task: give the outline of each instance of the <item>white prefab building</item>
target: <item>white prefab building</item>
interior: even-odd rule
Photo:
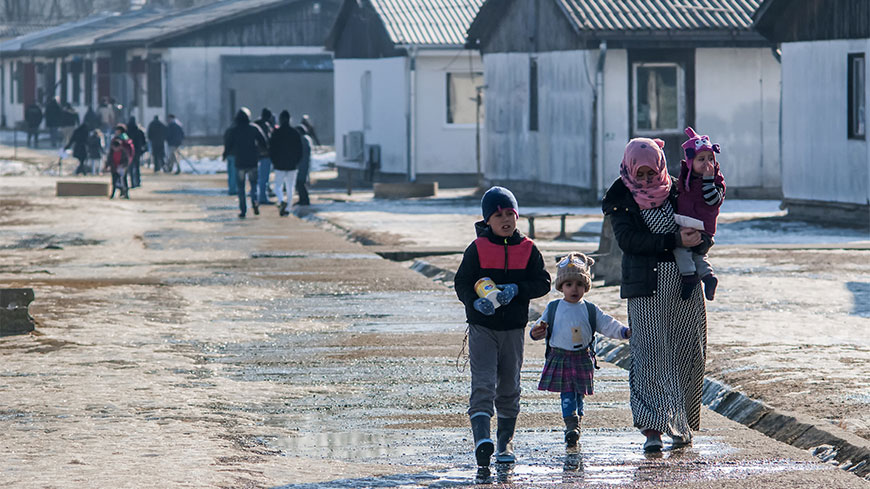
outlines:
[[[469,30],[468,45],[482,51],[486,85],[486,140],[485,179],[488,184],[503,184],[535,198],[560,203],[596,203],[617,176],[626,141],[634,137],[663,138],[670,172],[678,175],[685,126],[692,126],[721,145],[720,161],[730,197],[777,198],[781,195],[779,140],[780,106],[780,68],[774,44],[750,29],[756,2],[748,0],[723,0],[714,7],[701,1],[665,2],[642,0],[627,2],[563,0],[487,0]]]
[[[321,144],[333,143],[332,57],[322,46],[338,11],[339,0],[225,0],[186,9],[172,10],[150,7],[117,14],[104,14],[0,43],[2,111],[8,126],[20,123],[25,107],[33,102],[43,103],[47,96],[55,96],[68,103],[83,116],[89,106],[94,108],[106,97],[124,106],[123,117],[134,116],[144,125],[155,116],[177,115],[188,136],[218,141],[239,106],[249,106],[256,116],[264,106],[276,113],[286,108],[296,117],[308,113],[317,127]]]
[[[844,0],[836,3],[837,15],[830,15],[832,6],[828,2],[797,0],[782,1],[768,0],[762,4],[756,16],[756,28],[771,40],[782,43],[782,115],[783,201],[790,214],[829,221],[834,220],[864,226],[870,225],[870,149],[867,142],[868,129],[865,113],[869,92],[867,59],[870,55],[870,3],[863,0]]]
[[[343,171],[364,172],[369,179],[380,181],[438,181],[440,185],[473,185],[477,183],[477,134],[483,127],[483,102],[476,97],[483,84],[483,70],[479,53],[463,48],[466,30],[483,0],[345,0],[327,42],[327,48],[334,52],[335,104],[335,126],[337,162]]]

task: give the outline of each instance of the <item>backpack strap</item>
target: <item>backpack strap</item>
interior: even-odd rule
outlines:
[[[554,326],[555,317],[557,308],[559,304],[560,300],[555,300],[548,305],[545,311],[547,324],[548,324],[546,336],[545,351],[545,358],[548,358],[550,354],[550,348],[549,341],[551,337]]]
[[[590,343],[586,346],[592,355],[593,363],[595,369],[600,369],[597,363],[597,358],[595,349],[596,337],[595,337],[597,326],[597,307],[593,303],[586,301],[587,312],[588,314],[588,319],[591,329],[591,338]]]

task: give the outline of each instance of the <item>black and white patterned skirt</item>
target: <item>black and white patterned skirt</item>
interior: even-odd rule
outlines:
[[[673,436],[689,437],[692,431],[699,430],[702,386],[705,368],[707,331],[705,304],[699,285],[687,301],[680,298],[681,278],[675,262],[659,262],[656,293],[651,296],[628,299],[628,316],[632,334],[630,341],[632,364],[629,376],[632,412],[635,426],[641,429],[652,429]],[[666,203],[666,207],[642,212],[651,232],[675,232],[672,207]]]

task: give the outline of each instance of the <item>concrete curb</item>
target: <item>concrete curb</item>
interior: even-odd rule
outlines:
[[[759,401],[755,400],[717,380],[705,376],[702,393],[702,403],[712,410],[778,441],[809,451],[823,462],[831,464],[870,481],[870,442],[829,424],[798,415],[781,412]],[[606,361],[627,370],[631,368],[631,357],[629,345],[626,341],[599,338],[596,344],[597,355]],[[452,285],[455,273],[430,264],[422,260],[415,260],[410,268],[436,281]]]

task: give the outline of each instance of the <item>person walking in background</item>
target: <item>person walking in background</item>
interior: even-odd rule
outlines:
[[[100,163],[105,150],[104,136],[99,128],[94,128],[89,134],[87,144],[88,158],[90,161],[92,172],[94,175],[101,173],[101,167]]]
[[[38,148],[39,127],[43,119],[43,111],[35,101],[26,107],[24,116],[27,128],[27,146],[31,148],[31,140],[33,141],[32,146],[34,148]]]
[[[130,187],[135,188],[141,186],[141,179],[140,168],[141,158],[147,148],[147,144],[146,137],[142,128],[138,125],[134,116],[130,116],[127,125],[127,133],[133,144],[135,150],[128,172],[130,176]]]
[[[307,133],[313,141],[315,146],[320,146],[321,142],[317,136],[316,131],[312,122],[308,114],[303,114],[301,121],[301,125],[305,128]]]
[[[258,162],[263,151],[268,144],[259,126],[251,122],[249,109],[242,107],[236,115],[233,130],[227,135],[225,151],[227,155],[233,155],[235,160],[237,181],[237,189],[240,209],[239,218],[244,219],[246,215],[245,179],[249,181],[251,205],[255,215],[259,215],[258,182]]]
[[[46,128],[48,128],[51,146],[55,148],[59,146],[59,129],[62,125],[63,111],[55,97],[49,97],[46,102],[44,115]]]
[[[269,205],[273,203],[269,199],[269,182],[272,164],[269,154],[268,146],[262,150],[259,158],[258,179],[258,185],[259,201],[260,205]],[[270,140],[274,129],[274,125],[272,121],[273,116],[269,108],[263,108],[261,112],[261,117],[254,122],[261,130],[267,142]]]
[[[167,129],[166,125],[161,122],[156,114],[148,127],[147,132],[147,137],[150,143],[151,159],[154,172],[156,173],[165,168],[165,148]]]
[[[104,135],[108,138],[110,137],[116,122],[115,116],[115,112],[109,104],[109,100],[107,97],[103,97],[97,109],[97,112],[101,121],[101,128]]]
[[[166,134],[166,142],[169,148],[168,161],[169,171],[174,171],[175,174],[179,174],[180,170],[179,149],[182,144],[185,135],[181,124],[172,113],[168,117],[168,122]]]
[[[132,142],[126,133],[126,127],[122,124],[118,124],[115,128],[114,135],[110,143],[109,149],[106,160],[106,168],[111,171],[112,177],[112,191],[109,199],[114,198],[115,192],[119,191],[122,198],[129,199],[129,191],[126,181],[126,171],[135,151]]]
[[[300,125],[296,129],[301,138],[302,148],[302,153],[297,171],[295,184],[297,193],[300,195],[296,205],[306,206],[310,204],[309,192],[307,188],[309,176],[312,148],[314,144],[304,125]]]
[[[76,110],[67,102],[63,102],[61,106],[60,122],[62,141],[68,141],[76,127],[80,124],[80,118]]]
[[[302,157],[303,145],[301,135],[290,124],[291,117],[289,111],[285,110],[280,113],[279,120],[279,126],[273,133],[269,143],[270,154],[272,163],[275,169],[275,191],[279,208],[279,215],[283,217],[289,215],[288,207],[293,201],[293,189],[296,184],[296,177],[299,164]],[[286,195],[284,191],[286,186]]]
[[[88,169],[86,165],[86,161],[88,158],[88,152],[87,148],[89,131],[87,124],[82,123],[72,132],[64,150],[68,150],[72,147],[74,157],[79,160],[79,164],[74,173],[77,175],[79,174],[84,175],[88,173]]]
[[[88,125],[89,130],[98,129],[102,129],[102,122],[99,115],[89,106],[84,117],[83,122]]]
[[[675,180],[668,174],[662,139],[634,138],[626,145],[619,176],[607,191],[602,203],[603,213],[610,217],[615,238],[623,253],[620,297],[626,299],[629,325],[632,331],[630,342],[632,362],[629,374],[630,400],[634,424],[645,435],[644,452],[662,451],[662,433],[671,436],[673,448],[691,445],[693,432],[699,430],[701,398],[705,366],[707,330],[705,304],[700,287],[695,287],[688,300],[681,299],[682,279],[672,251],[679,247],[692,248],[704,255],[709,247],[699,247],[703,241],[698,230],[678,227],[673,213],[677,206],[678,187]]]
[[[222,159],[226,162],[228,190],[228,195],[237,195],[237,179],[235,161],[235,155],[229,152],[229,144],[232,132],[233,132],[236,126],[235,117],[229,126],[225,131],[223,136],[224,148],[222,155]]]

